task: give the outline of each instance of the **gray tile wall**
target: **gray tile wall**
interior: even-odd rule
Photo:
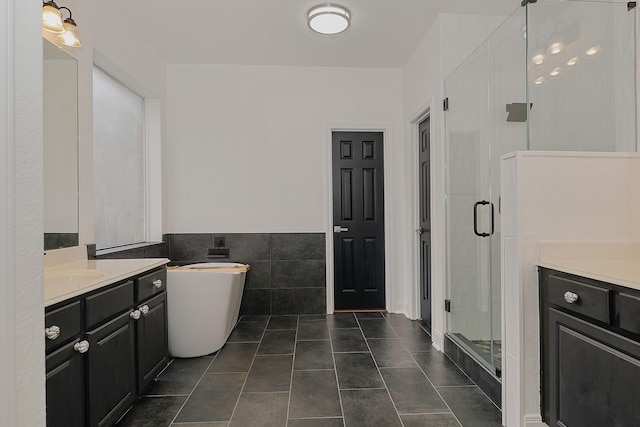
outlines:
[[[321,314],[326,312],[325,238],[325,233],[293,233],[287,234],[249,233],[209,234],[170,234],[165,236],[168,247],[168,257],[176,264],[223,261],[247,263],[252,265],[247,275],[241,308],[241,314],[249,315],[282,314]],[[223,247],[229,249],[229,257],[223,259],[208,256],[208,251],[220,238],[224,238],[225,243]]]
[[[78,246],[78,233],[44,233],[44,250],[63,248],[75,246]]]
[[[137,248],[98,256],[99,259],[168,257],[173,265],[181,265],[202,262],[237,262],[250,264],[250,270],[247,274],[241,309],[242,315],[325,314],[326,310],[325,233],[233,233],[229,234],[196,233],[192,234],[164,234],[164,243],[142,248]],[[209,249],[213,249],[220,238],[224,239],[224,247],[229,250],[229,258],[220,258],[208,255]]]
[[[168,246],[166,243],[166,236],[164,236],[165,241],[161,243],[156,243],[148,245],[148,246],[113,252],[96,256],[96,252],[95,245],[88,245],[87,249],[88,251],[88,258],[93,259],[122,259],[145,258],[169,258],[168,253]]]

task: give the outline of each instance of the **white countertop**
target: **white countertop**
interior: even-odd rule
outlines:
[[[79,260],[44,268],[44,298],[46,307],[119,281],[167,264],[171,260],[164,258],[149,258],[145,259],[127,259]]]
[[[540,242],[539,266],[634,289],[640,290],[640,243],[634,242]]]

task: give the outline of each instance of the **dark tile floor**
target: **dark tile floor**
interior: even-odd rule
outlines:
[[[122,420],[119,426],[154,427],[258,427],[263,426],[286,427],[395,427],[492,427],[501,425],[501,413],[467,376],[443,354],[432,348],[429,337],[418,322],[408,320],[402,315],[374,313],[339,313],[334,315],[278,316],[243,316],[224,347],[217,354],[193,359],[174,359],[150,389]]]

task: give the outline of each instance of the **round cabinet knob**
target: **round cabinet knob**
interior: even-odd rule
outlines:
[[[60,327],[54,325],[45,329],[45,334],[46,338],[50,340],[54,340],[58,338],[61,332]]]
[[[139,307],[139,311],[140,311],[142,315],[146,315],[149,311],[150,310],[147,304],[143,305],[144,306]]]
[[[152,282],[154,288],[159,289],[161,288],[163,283],[161,279],[157,279]]]
[[[83,341],[77,342],[74,346],[74,350],[80,353],[86,353],[89,349],[89,345],[88,341],[84,340]]]
[[[572,304],[578,301],[579,297],[576,293],[568,291],[564,293],[564,299],[567,303]]]
[[[135,320],[136,320],[140,319],[141,315],[141,314],[140,310],[135,310],[130,313],[130,317]]]

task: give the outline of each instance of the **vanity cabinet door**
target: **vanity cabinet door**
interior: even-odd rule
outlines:
[[[84,427],[86,423],[85,400],[85,356],[74,349],[77,340],[46,356],[46,418],[48,427]]]
[[[169,358],[168,353],[166,291],[139,305],[137,308],[142,314],[140,318],[136,323],[137,333],[138,367],[138,391],[141,395],[143,391],[167,364]]]
[[[134,321],[129,310],[86,334],[90,345],[87,355],[89,426],[112,426],[137,398],[136,387],[136,367]]]
[[[640,400],[634,392],[640,382],[640,343],[627,338],[552,308],[549,313],[550,330],[549,337],[550,365],[550,426],[583,427],[620,427],[640,425]]]

